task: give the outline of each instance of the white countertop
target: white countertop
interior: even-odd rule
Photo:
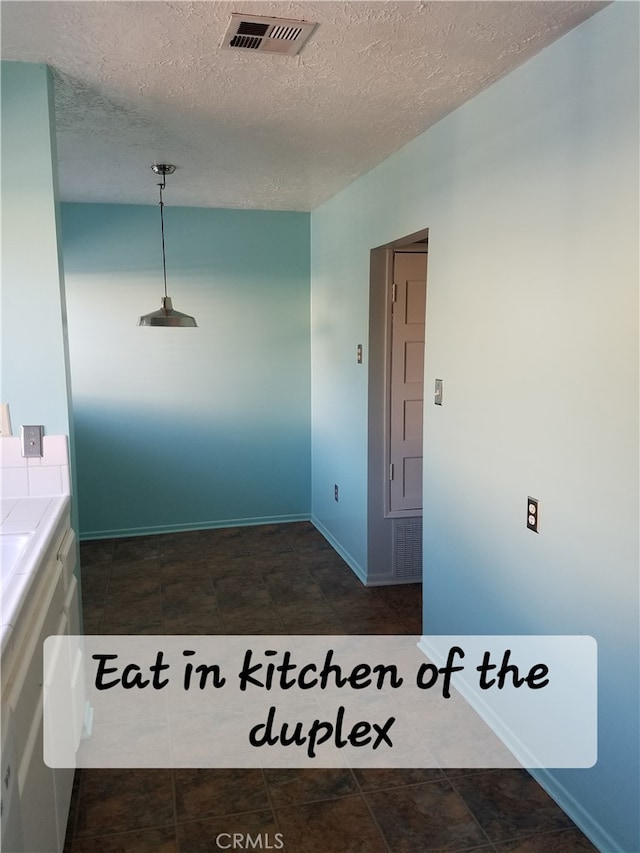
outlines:
[[[68,495],[46,497],[4,498],[0,501],[0,535],[2,570],[0,585],[0,605],[1,645],[4,650],[7,639],[17,620],[21,607],[27,596],[41,565],[42,559],[68,510],[70,499]]]

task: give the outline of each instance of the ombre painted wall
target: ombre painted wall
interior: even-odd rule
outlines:
[[[170,207],[168,183],[165,212],[168,290],[177,309],[196,316],[198,329],[137,327],[139,315],[158,309],[163,290],[158,206],[63,204],[62,215],[77,460],[81,534],[88,538],[309,518],[310,495],[309,215],[304,213],[218,210]]]
[[[424,632],[435,634],[584,634],[596,637],[599,653],[599,756],[594,768],[536,773],[542,783],[603,851],[640,851],[639,822],[638,663],[638,424],[639,140],[638,5],[624,2],[612,4],[435,126],[312,213],[312,518],[365,575],[367,563],[367,369],[354,361],[357,342],[367,345],[370,249],[429,227],[429,251],[424,438]],[[526,529],[526,496],[540,499],[540,533]],[[444,381],[444,405],[434,407],[431,394],[436,376]],[[333,483],[340,483],[340,502],[333,501]]]

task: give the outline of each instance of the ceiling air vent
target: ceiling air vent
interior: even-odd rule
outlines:
[[[303,21],[232,13],[230,23],[220,47],[228,49],[237,49],[276,53],[287,55],[294,55],[298,53],[309,37],[316,26],[315,22]]]

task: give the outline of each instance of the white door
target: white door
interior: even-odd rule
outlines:
[[[406,252],[396,251],[394,257],[391,335],[389,477],[389,513],[413,512],[422,510],[422,473],[424,361],[427,255],[423,252]]]

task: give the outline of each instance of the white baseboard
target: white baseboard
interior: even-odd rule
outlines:
[[[197,522],[184,524],[149,526],[145,527],[81,532],[79,538],[82,541],[155,535],[235,527],[254,526],[306,521],[310,520],[308,513],[288,515],[248,518],[238,518],[207,522]]]
[[[310,519],[312,523],[331,545],[349,566],[363,584],[367,586],[367,578],[365,569],[350,555],[316,517],[312,515]]]
[[[600,825],[558,781],[551,770],[537,766],[533,758],[530,763],[525,760],[521,761],[530,774],[577,826],[602,853],[631,853],[622,849]],[[456,689],[484,722],[488,725],[507,748],[517,758],[527,755],[527,750],[480,697],[476,690],[466,689],[458,682]],[[425,656],[439,666],[443,665],[444,661],[439,653],[431,644],[426,636],[422,636],[417,645]]]

